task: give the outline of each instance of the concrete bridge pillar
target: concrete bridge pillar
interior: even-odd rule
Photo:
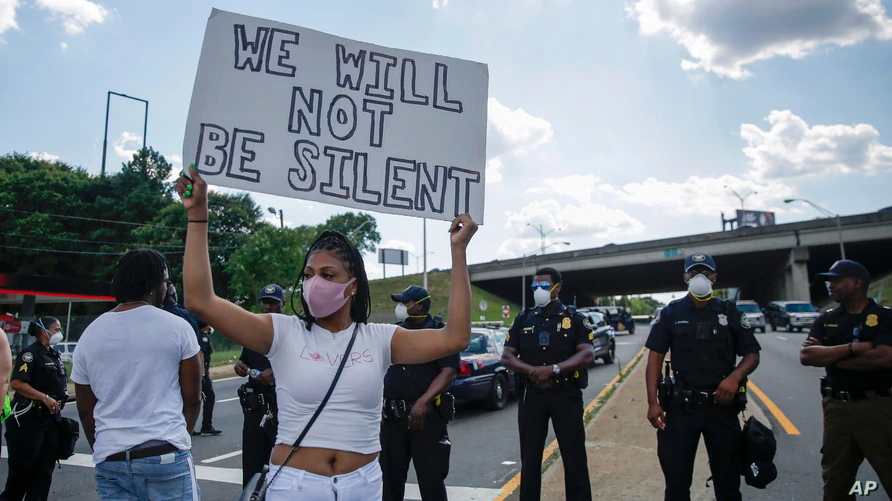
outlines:
[[[784,275],[784,288],[782,299],[791,300],[810,301],[809,280],[807,266],[809,258],[809,251],[807,247],[794,247],[790,252]]]

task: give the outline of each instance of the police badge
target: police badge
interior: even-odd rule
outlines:
[[[728,320],[726,315],[724,314],[718,314],[717,317],[719,325],[723,326],[727,326],[728,324]]]

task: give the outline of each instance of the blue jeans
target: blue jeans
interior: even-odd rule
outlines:
[[[96,466],[94,475],[97,482],[97,489],[100,499],[104,501],[133,501],[200,500],[200,494],[190,451],[178,451],[178,452],[128,461],[104,461]]]

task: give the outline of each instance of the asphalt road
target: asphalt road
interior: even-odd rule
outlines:
[[[780,472],[779,478],[765,491],[744,487],[744,498],[755,500],[812,500],[821,498],[820,451],[822,424],[820,402],[817,387],[822,370],[802,367],[798,360],[798,349],[805,335],[801,333],[769,333],[756,335],[763,348],[761,365],[751,379],[776,405],[785,418],[799,431],[798,435],[785,432],[780,418],[751,394],[751,400],[763,406],[774,428],[778,441],[777,465]],[[460,405],[456,420],[450,424],[449,432],[453,447],[448,483],[451,499],[467,501],[493,499],[501,487],[519,472],[519,446],[517,438],[516,398],[512,398],[504,410],[490,411],[475,403]],[[238,500],[240,493],[241,412],[236,397],[236,389],[243,380],[236,378],[214,382],[218,401],[215,411],[214,425],[223,430],[223,435],[193,437],[193,454],[197,466],[202,497],[216,501]],[[79,500],[96,500],[90,452],[85,440],[80,439],[76,455],[56,470],[50,499]],[[590,385],[585,391],[586,402],[591,401],[617,373],[642,347],[649,329],[640,323],[635,335],[617,335],[617,363],[610,365],[599,363],[589,371]],[[862,482],[878,480],[875,473],[866,462],[857,478]],[[0,481],[5,482],[7,472],[5,446],[0,465]],[[890,499],[881,488],[870,495],[874,499]],[[407,488],[407,499],[420,499],[414,486]],[[77,419],[73,404],[63,411],[65,415]],[[414,473],[410,468],[410,485],[415,483]]]

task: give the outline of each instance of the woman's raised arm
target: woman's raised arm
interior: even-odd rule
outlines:
[[[235,343],[262,354],[267,354],[272,344],[273,336],[272,317],[267,314],[254,314],[217,296],[214,291],[208,251],[208,208],[207,185],[193,165],[190,168],[191,180],[184,175],[180,176],[174,188],[180,196],[188,215],[188,224],[183,269],[185,304],[186,309],[211,326],[218,332]]]
[[[446,326],[441,329],[408,330],[401,327],[397,328],[391,343],[392,363],[413,364],[426,362],[462,351],[468,347],[470,336],[470,328],[471,292],[469,275],[467,267],[467,247],[478,227],[468,214],[462,214],[453,221],[450,230],[451,253],[452,257],[451,284],[448,306],[448,314]]]

